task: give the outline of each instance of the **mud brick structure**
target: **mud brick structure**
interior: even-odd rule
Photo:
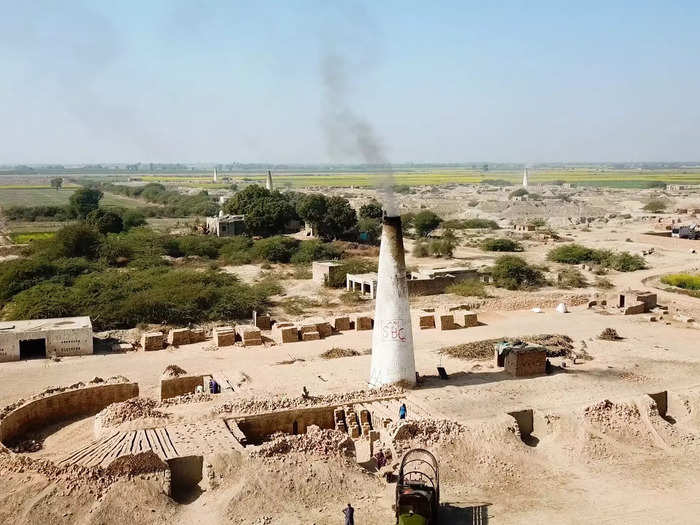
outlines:
[[[322,339],[318,331],[305,331],[307,332],[302,332],[302,341],[310,341],[318,340]]]
[[[195,393],[197,386],[202,386],[205,392],[208,392],[208,381],[205,385],[205,378],[212,377],[209,375],[189,375],[172,378],[167,378],[161,379],[161,383],[160,396],[161,400],[170,398],[190,393]]]
[[[512,349],[505,357],[504,362],[505,371],[509,374],[516,377],[523,377],[544,374],[546,370],[546,349],[543,347],[535,347],[531,346],[529,347]]]
[[[190,329],[186,328],[181,328],[179,329],[174,329],[170,330],[167,340],[168,344],[176,346],[190,344],[191,340],[191,334]]]
[[[452,330],[458,328],[454,321],[454,314],[437,314],[437,322],[439,330]]]
[[[235,344],[235,332],[233,326],[224,326],[220,327],[216,327],[214,330],[214,342],[217,347],[221,347],[232,346]]]
[[[345,316],[339,317],[334,317],[334,329],[337,331],[347,331],[351,329],[350,317]]]
[[[265,315],[255,314],[254,317],[254,325],[261,330],[270,330],[272,326],[272,320],[269,315]]]
[[[190,332],[190,342],[192,343],[196,343],[205,341],[206,337],[205,331],[202,329],[191,329]]]
[[[299,341],[299,331],[293,323],[276,323],[272,328],[272,339],[279,344],[295,342]]]
[[[436,327],[435,321],[435,317],[434,313],[419,313],[419,329],[431,329]]]
[[[472,327],[479,326],[478,318],[476,313],[471,311],[455,311],[454,314],[456,322],[464,328],[468,327]]]
[[[161,350],[164,348],[163,341],[164,337],[162,332],[147,332],[142,334],[141,341],[141,346],[144,351],[154,351]]]
[[[317,330],[322,338],[328,337],[328,336],[332,335],[333,331],[333,329],[331,325],[327,322],[320,322],[316,324],[316,326]]]
[[[651,312],[657,305],[657,295],[648,291],[628,290],[625,292],[619,294],[617,304],[619,308],[623,309],[624,315],[633,315],[647,313]]]
[[[253,346],[262,345],[262,340],[261,331],[254,326],[250,325],[236,325],[235,331],[238,336],[242,342],[244,346]]]
[[[372,317],[366,316],[356,316],[355,321],[355,330],[358,331],[368,330],[372,330],[373,326],[373,321]]]

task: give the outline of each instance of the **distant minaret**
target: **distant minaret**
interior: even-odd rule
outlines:
[[[528,186],[528,172],[527,167],[524,168],[522,186],[525,188],[529,187]]]
[[[217,179],[218,171],[216,167],[214,168],[213,177],[213,182],[216,183],[217,181]]]
[[[267,190],[272,191],[273,189],[273,185],[271,172],[269,169],[267,173],[266,186]]]

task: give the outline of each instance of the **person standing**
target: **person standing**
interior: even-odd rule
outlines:
[[[343,511],[343,512],[345,516],[345,525],[355,525],[354,518],[354,509],[349,502],[347,506]]]
[[[402,403],[399,410],[399,418],[403,420],[403,419],[407,419],[406,418],[407,411],[405,403]]]

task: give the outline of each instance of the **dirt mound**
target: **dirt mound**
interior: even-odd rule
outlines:
[[[173,364],[167,366],[163,372],[161,377],[164,379],[172,378],[176,378],[187,374],[186,370],[185,370],[177,365],[171,365]]]
[[[465,427],[456,422],[448,420],[438,420],[425,419],[421,420],[410,420],[393,424],[395,429],[394,441],[411,441],[413,445],[430,445],[444,440],[448,438],[458,436],[466,431]]]
[[[149,398],[143,398],[137,397],[121,402],[111,404],[100,412],[96,417],[96,424],[99,423],[102,427],[115,426],[128,421],[145,418],[168,418],[169,414],[157,410],[158,403],[154,400]]]
[[[160,459],[153,451],[147,451],[139,454],[122,456],[112,461],[105,470],[106,474],[112,476],[131,476],[168,470],[167,464]]]
[[[614,328],[605,328],[598,337],[598,338],[602,340],[613,341],[617,341],[623,339],[617,332]]]
[[[324,457],[331,455],[339,454],[343,450],[343,445],[348,438],[347,434],[333,429],[321,429],[314,425],[312,425],[307,428],[306,434],[292,435],[280,433],[271,436],[271,440],[261,445],[258,449],[251,453],[251,456],[258,457],[268,457],[295,452],[299,453],[308,454]]]
[[[320,354],[320,357],[324,359],[331,359],[357,356],[361,355],[359,351],[353,349],[343,348],[334,347]]]
[[[398,396],[404,393],[404,388],[392,385],[386,385],[379,388],[318,396],[300,397],[292,398],[287,396],[268,398],[251,398],[228,401],[215,409],[215,413],[252,414],[294,408],[299,408],[328,405],[340,405],[349,403],[366,401],[389,396]]]
[[[494,345],[501,342],[506,341],[510,342],[523,341],[543,346],[547,348],[547,357],[556,357],[568,355],[574,347],[572,338],[568,336],[560,334],[538,334],[525,336],[506,338],[490,339],[470,342],[454,346],[439,348],[438,353],[461,359],[488,360],[494,357]]]

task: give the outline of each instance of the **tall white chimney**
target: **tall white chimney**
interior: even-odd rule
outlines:
[[[371,358],[370,385],[375,386],[402,382],[408,385],[414,385],[416,381],[411,319],[409,306],[401,218],[397,216],[384,216],[379,258],[378,275]]]
[[[272,191],[273,189],[273,185],[271,172],[269,169],[267,173],[266,184],[266,188],[268,191]]]
[[[525,189],[527,189],[528,185],[528,171],[526,166],[524,169],[523,175],[523,179],[522,184]]]
[[[215,166],[213,173],[213,182],[215,183],[217,182],[217,178],[218,172],[217,168]]]

